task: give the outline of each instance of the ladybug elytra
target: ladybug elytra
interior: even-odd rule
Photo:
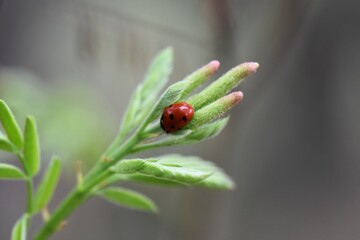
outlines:
[[[194,113],[194,109],[192,106],[185,102],[179,102],[171,105],[165,108],[161,117],[160,124],[161,128],[167,133],[171,133],[181,129],[183,127],[189,123],[189,122],[192,118]]]

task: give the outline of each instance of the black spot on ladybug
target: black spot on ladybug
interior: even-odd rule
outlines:
[[[163,112],[161,116],[160,125],[163,129],[164,131],[168,133],[172,133],[183,128],[183,127],[187,125],[192,118],[194,113],[194,111],[193,107],[185,102],[177,102],[179,103],[174,103],[165,108],[164,108]]]

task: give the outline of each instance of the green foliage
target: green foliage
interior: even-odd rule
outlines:
[[[144,163],[143,159],[132,159],[130,160],[124,160],[120,161],[117,165],[111,168],[113,170],[111,171],[116,171],[117,173],[124,174],[134,173],[142,169],[145,163]]]
[[[0,119],[1,121],[8,138],[16,147],[20,149],[22,147],[23,141],[21,131],[15,119],[15,118],[10,109],[4,101],[0,99]]]
[[[146,124],[147,124],[159,118],[164,108],[172,104],[173,103],[178,101],[184,97],[184,93],[186,92],[186,88],[189,87],[189,81],[180,81],[170,86],[164,93],[156,104],[152,111],[149,115],[145,123]]]
[[[56,156],[51,159],[51,161],[40,182],[39,185],[37,192],[35,196],[34,204],[35,208],[36,211],[40,210],[46,207],[52,196],[54,192],[58,182],[60,176],[61,170],[61,160]]]
[[[167,48],[158,54],[151,64],[143,81],[136,89],[131,99],[122,121],[120,131],[113,142],[96,163],[94,167],[84,176],[79,168],[77,172],[78,183],[70,193],[45,222],[35,239],[40,240],[48,239],[59,227],[64,220],[78,207],[94,195],[99,196],[118,205],[134,209],[152,212],[157,212],[157,207],[152,200],[140,193],[120,187],[108,187],[113,184],[126,181],[144,184],[171,187],[185,187],[189,186],[228,190],[233,189],[235,184],[227,174],[213,163],[194,156],[184,156],[177,154],[172,154],[144,159],[139,158],[131,159],[124,159],[127,155],[137,152],[160,147],[193,144],[213,137],[219,134],[227,124],[229,117],[219,118],[242,99],[242,92],[235,92],[225,95],[258,67],[258,63],[245,63],[234,68],[199,93],[189,97],[195,89],[202,85],[219,67],[219,62],[213,61],[195,71],[183,80],[173,84],[159,97],[160,92],[167,82],[173,66],[173,52],[171,48]],[[61,169],[61,160],[57,157],[53,157],[38,186],[34,195],[33,178],[39,173],[41,165],[39,139],[34,117],[26,117],[24,137],[11,111],[4,101],[0,99],[0,120],[7,136],[0,133],[0,150],[16,154],[23,169],[9,164],[0,163],[0,179],[21,179],[26,182],[27,192],[27,204],[26,213],[18,220],[13,229],[12,234],[12,240],[22,240],[26,239],[27,228],[30,224],[31,218],[41,210],[45,210],[51,199],[59,180]],[[194,116],[188,125],[176,132],[165,135],[159,126],[159,121],[164,108],[177,101],[186,101],[194,107],[195,111]]]
[[[198,169],[196,165],[187,166],[190,163],[186,163],[177,161],[173,161],[166,159],[155,158],[153,159],[143,159],[143,166],[136,171],[136,173],[140,173],[146,175],[152,176],[163,179],[168,180],[174,181],[187,184],[195,183],[200,181],[211,175],[214,172],[210,171],[205,171]],[[123,173],[122,169],[115,165],[111,170],[117,173]],[[131,160],[128,160],[130,164]],[[135,160],[138,161],[138,159]]]
[[[25,177],[23,173],[20,169],[15,166],[9,164],[1,163],[0,164],[0,179],[10,179],[15,180],[20,179],[24,179]]]
[[[235,92],[233,93],[225,96],[213,102],[202,108],[195,113],[191,123],[188,124],[187,128],[195,128],[199,126],[201,126],[214,120],[218,118],[229,110],[240,101],[242,100],[242,93],[240,92]]]
[[[205,106],[222,97],[242,82],[244,78],[255,72],[259,65],[256,63],[248,62],[250,63],[245,63],[237,66],[232,69],[225,74],[202,91],[188,99],[188,103],[192,105],[196,109],[200,109]]]
[[[133,181],[147,184],[183,186],[194,185],[211,188],[216,188],[229,189],[233,188],[233,184],[230,178],[222,172],[222,170],[210,162],[202,160],[201,158],[193,156],[188,157],[176,154],[172,154],[148,159],[137,159],[120,161],[118,164],[111,168],[111,171],[120,174],[119,180]],[[136,169],[128,167],[136,165]],[[129,169],[132,171],[125,171]],[[122,177],[121,175],[126,175]]]
[[[168,146],[179,145],[184,145],[195,144],[202,141],[212,138],[219,134],[224,128],[228,122],[229,117],[225,117],[225,118],[214,121],[215,122],[208,123],[196,128],[179,131],[175,134],[167,135],[167,136],[156,141],[153,141],[148,143],[140,144],[133,149],[133,152],[135,152],[162,147]]]
[[[157,207],[153,201],[144,195],[140,193],[130,190],[124,188],[116,187],[112,187],[98,192],[97,195],[98,195],[113,203],[129,208],[139,210],[153,212],[157,212]]]
[[[128,107],[124,115],[121,127],[120,135],[126,135],[134,129],[146,116],[146,115],[153,106],[160,91],[164,86],[167,82],[170,74],[171,74],[173,66],[173,51],[171,48],[167,48],[162,51],[155,57],[148,70],[143,83],[138,86],[134,94],[131,99]]]
[[[6,151],[7,152],[11,152],[15,151],[15,148],[12,143],[7,140],[3,135],[0,135],[0,150]]]
[[[28,215],[26,214],[24,214],[15,224],[12,231],[12,235],[11,239],[14,240],[26,240],[27,232],[27,223]]]
[[[134,173],[132,174],[118,174],[113,176],[113,181],[116,182],[120,180],[121,181],[128,181],[142,184],[153,185],[161,187],[184,187],[188,185],[177,182],[156,177],[142,174]]]
[[[27,167],[26,171],[28,175],[33,176],[37,174],[40,168],[40,153],[38,137],[36,126],[34,118],[29,116],[26,120],[25,126],[24,141],[24,154],[25,166]]]

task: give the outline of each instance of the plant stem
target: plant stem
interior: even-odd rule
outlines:
[[[33,182],[31,178],[27,178],[26,180],[27,192],[27,201],[26,214],[27,212],[30,216],[32,212],[33,202]],[[30,222],[30,218],[27,219],[29,219],[28,222]]]
[[[127,140],[122,146],[114,150],[104,156],[115,160],[108,163],[102,161],[103,157],[99,160],[95,166],[91,169],[85,177],[82,187],[78,187],[72,190],[69,194],[55,210],[48,221],[44,225],[40,230],[34,240],[46,240],[59,229],[59,227],[64,220],[74,211],[90,197],[92,189],[112,174],[109,170],[108,172],[109,167],[113,165],[120,160],[126,155],[131,152],[132,148],[141,140],[138,133],[135,133],[132,137]]]
[[[33,208],[33,189],[33,181],[32,177],[28,174],[25,160],[24,159],[23,155],[21,152],[17,152],[16,154],[27,176],[25,181],[26,181],[27,196],[26,209],[26,213],[30,216],[31,216]],[[29,226],[31,221],[31,217],[28,217],[27,220],[27,225]]]
[[[77,189],[69,193],[69,194],[62,202],[59,206],[51,216],[51,218],[45,223],[43,227],[35,238],[37,240],[43,240],[47,239],[54,233],[58,230],[65,218],[66,218],[81,204],[86,200],[87,196],[84,191],[80,191]]]

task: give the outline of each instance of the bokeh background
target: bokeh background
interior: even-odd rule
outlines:
[[[215,162],[229,173],[237,184],[237,188],[230,192],[195,189],[163,189],[129,185],[154,199],[160,207],[160,213],[156,215],[122,209],[100,199],[91,199],[68,219],[68,226],[52,238],[56,240],[138,239],[175,240],[230,240],[234,239],[317,240],[360,239],[360,10],[360,0],[305,0],[299,1],[277,0],[152,0],[102,0],[1,0],[0,5],[0,97],[9,103],[20,120],[27,114],[33,114],[39,122],[44,163],[54,153],[61,155],[66,167],[51,208],[62,199],[75,182],[75,164],[80,160],[87,166],[94,161],[115,135],[122,115],[132,91],[141,80],[152,57],[165,46],[173,46],[175,53],[175,68],[170,82],[175,82],[212,59],[219,59],[222,64],[217,77],[233,66],[245,61],[259,61],[260,70],[240,86],[245,95],[243,102],[231,112],[232,117],[227,128],[216,138],[194,146],[164,149],[142,154],[146,156],[168,152],[178,152],[189,155],[197,155]],[[12,226],[25,209],[25,187],[22,182],[0,181],[0,239],[9,239]],[[30,232],[35,232],[42,220],[37,217]],[[9,155],[1,154],[1,161],[15,161]]]

